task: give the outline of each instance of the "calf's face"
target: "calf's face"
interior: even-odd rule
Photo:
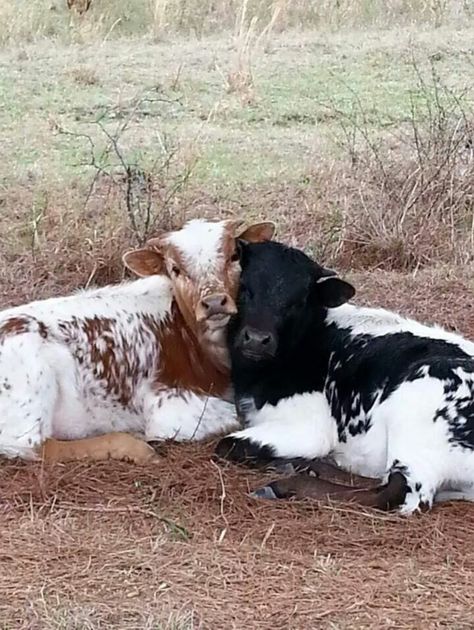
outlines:
[[[237,244],[239,239],[249,242],[261,242],[272,238],[274,231],[274,224],[266,222],[255,224],[242,230],[242,221],[231,220],[211,221],[198,219],[189,221],[182,229],[163,234],[148,241],[146,248],[124,254],[124,264],[140,276],[159,274],[166,274],[172,282],[174,295],[181,313],[189,326],[201,333],[219,331],[226,326],[230,318],[236,311],[236,298],[238,290],[241,269]]]
[[[348,283],[341,279],[333,272],[317,264],[302,252],[275,242],[252,244],[241,243],[240,254],[242,270],[238,300],[238,313],[232,320],[230,328],[230,340],[234,353],[254,362],[272,359],[280,352],[285,344],[290,346],[316,317],[321,317],[326,309],[339,306],[348,301],[355,293],[355,289]]]

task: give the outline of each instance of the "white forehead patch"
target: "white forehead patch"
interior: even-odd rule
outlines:
[[[183,228],[177,231],[170,233],[167,239],[168,243],[175,247],[189,266],[188,271],[198,274],[202,274],[215,269],[217,264],[218,256],[222,251],[222,244],[225,234],[226,221],[213,222],[202,219],[194,219],[185,224]]]

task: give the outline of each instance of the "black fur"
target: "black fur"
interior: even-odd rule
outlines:
[[[240,462],[257,460],[261,463],[269,463],[275,460],[275,454],[271,448],[267,446],[259,447],[250,440],[234,440],[230,435],[220,440],[216,448],[216,455],[224,459]]]

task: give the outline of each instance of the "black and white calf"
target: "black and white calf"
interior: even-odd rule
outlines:
[[[247,427],[226,437],[218,444],[217,453],[230,459],[319,458],[330,455],[340,467],[357,474],[385,479],[385,488],[395,485],[397,496],[386,500],[384,507],[398,507],[400,512],[408,514],[437,500],[474,498],[474,344],[438,327],[430,327],[381,309],[364,308],[346,304],[356,292],[352,286],[299,251],[274,242],[241,245],[242,270],[238,314],[231,320],[229,336],[233,380],[238,409]],[[262,492],[262,496],[291,494],[291,486],[276,482]]]

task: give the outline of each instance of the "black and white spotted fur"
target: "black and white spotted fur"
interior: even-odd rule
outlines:
[[[233,367],[233,379],[238,408],[248,428],[232,434],[218,444],[217,453],[235,459],[252,456],[258,459],[289,458],[318,458],[331,455],[341,468],[364,476],[388,478],[393,472],[402,472],[406,479],[406,495],[399,509],[407,514],[436,500],[457,499],[474,500],[474,344],[457,335],[436,327],[430,327],[381,309],[364,308],[346,304],[355,292],[351,286],[298,251],[276,243],[242,245],[241,261],[242,271],[238,314],[230,324],[229,343]],[[257,338],[259,342],[248,345],[248,340]]]

